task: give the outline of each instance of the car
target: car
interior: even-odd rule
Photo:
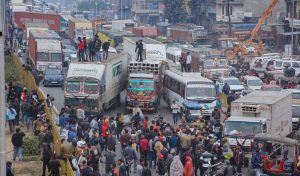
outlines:
[[[58,67],[50,66],[46,68],[45,69],[43,73],[43,84],[45,87],[50,86],[58,86],[63,87],[64,83],[64,76],[62,72]]]
[[[262,85],[260,90],[265,91],[282,91],[282,87],[281,87],[277,85],[267,84],[269,85]]]
[[[72,62],[76,61],[77,59],[77,54],[76,50],[75,52],[72,50],[68,48],[64,49],[62,49],[63,53],[63,58],[64,56],[63,61],[63,65],[64,67],[68,67],[69,63]]]
[[[75,47],[71,45],[65,45],[64,44],[63,49],[68,49],[72,50],[72,51],[77,53],[77,51]]]
[[[230,89],[230,91],[232,91],[236,93],[237,94],[242,94],[243,91],[244,93],[245,88],[242,84],[238,78],[232,76],[230,77],[221,77],[216,81],[216,85],[220,86],[219,87],[219,92],[222,92],[223,87],[225,84],[226,82],[229,85]]]
[[[245,76],[242,78],[242,82],[246,88],[247,92],[251,92],[255,90],[260,90],[262,85],[263,85],[263,83],[261,79],[255,76],[247,76],[249,75]]]

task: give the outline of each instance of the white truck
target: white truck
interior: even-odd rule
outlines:
[[[246,152],[250,150],[254,135],[258,133],[265,133],[277,135],[284,137],[288,136],[292,131],[292,94],[287,91],[278,92],[274,91],[253,91],[253,92],[232,102],[231,107],[231,116],[225,121],[224,128],[224,134],[228,141],[231,146],[236,146],[238,142],[241,144]]]
[[[121,100],[120,93],[124,90],[126,86],[127,70],[128,62],[127,64],[128,59],[126,54],[110,54],[108,59],[106,62],[98,63],[70,63],[65,85],[65,90],[64,97],[65,105],[71,107],[76,108],[82,106],[87,113],[93,114],[101,112],[111,107],[112,106],[116,107],[120,106]]]
[[[129,55],[129,59],[132,60],[136,60],[137,58],[137,52],[135,52],[136,46],[136,42],[138,42],[140,40],[144,41],[143,42],[143,50],[144,48],[143,55],[143,60],[154,61],[166,61],[166,45],[160,42],[150,38],[144,37],[124,37],[123,40],[123,50]]]

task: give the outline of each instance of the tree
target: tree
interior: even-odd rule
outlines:
[[[169,23],[173,23],[184,22],[186,21],[186,18],[187,14],[184,7],[184,1],[182,0],[164,0],[166,6],[164,14],[166,19],[168,19]]]
[[[188,4],[191,11],[192,19],[192,20],[195,24],[199,24],[198,25],[202,23],[201,18],[205,17],[206,5],[206,1],[208,0],[190,0]]]

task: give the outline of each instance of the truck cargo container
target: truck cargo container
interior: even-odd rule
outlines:
[[[158,32],[157,28],[149,27],[136,27],[138,28],[133,28],[133,31],[132,32],[138,37],[151,37],[158,36]]]
[[[60,31],[60,15],[56,14],[39,13],[33,12],[16,12],[12,15],[14,16],[14,20],[17,26],[22,29],[25,30],[25,23],[44,23],[48,25],[50,30]]]
[[[253,140],[254,135],[258,133],[266,133],[275,135],[279,135],[285,137],[289,135],[292,131],[292,94],[288,91],[276,92],[278,91],[253,91],[253,92],[232,102],[231,105],[231,116],[225,122],[224,130],[224,134],[227,138],[230,145],[235,147],[238,143],[242,145],[246,152],[250,152],[251,144]]]
[[[86,37],[87,40],[93,39],[94,35],[92,22],[88,21],[90,20],[82,19],[69,19],[68,26],[69,30],[69,34],[71,41],[72,39],[74,43],[77,43],[78,41],[78,37],[82,37],[80,38]]]
[[[127,74],[128,56],[125,54],[113,54],[111,53],[107,61],[100,63],[70,63],[65,85],[64,101],[65,105],[73,108],[77,108],[83,106],[84,110],[88,113],[98,113],[104,111],[112,106],[116,107],[120,106],[121,99],[120,94],[125,88],[126,78]]]
[[[61,69],[62,67],[62,54],[61,39],[59,35],[54,31],[50,30],[43,30],[31,29],[29,33],[29,37],[28,42],[29,50],[28,55],[29,53],[29,59],[30,63],[33,67],[34,68],[39,71],[43,71],[47,66],[51,65],[55,65]]]
[[[136,60],[137,58],[137,53],[135,52],[136,46],[136,42],[139,42],[137,41],[142,40],[143,42],[143,49],[144,47],[143,57],[144,61],[145,59],[149,61],[166,61],[166,45],[160,42],[150,38],[138,37],[124,37],[123,40],[123,48],[125,52],[129,54],[131,60]]]

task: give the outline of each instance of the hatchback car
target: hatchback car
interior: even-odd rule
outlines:
[[[43,73],[43,84],[45,87],[48,86],[58,86],[62,87],[64,84],[64,76],[62,72],[59,68],[55,67],[49,67],[45,68],[45,69]]]

